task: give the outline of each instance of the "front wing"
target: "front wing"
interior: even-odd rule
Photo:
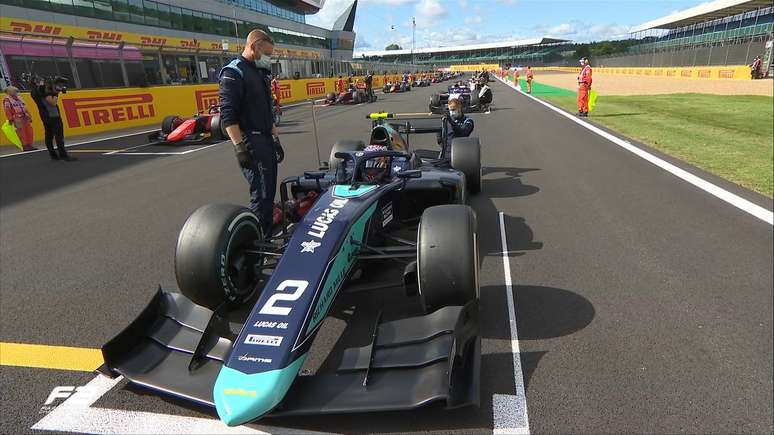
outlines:
[[[480,342],[477,300],[463,306],[445,307],[431,314],[384,322],[375,318],[371,341],[363,346],[345,349],[339,365],[334,371],[308,376],[299,376],[284,399],[270,415],[291,415],[362,412],[413,409],[431,402],[444,401],[448,408],[479,404]],[[230,329],[241,324],[230,324],[225,315],[197,305],[180,294],[160,289],[135,321],[102,348],[105,363],[99,370],[109,376],[122,375],[133,383],[167,394],[213,407],[213,385],[236,336]]]

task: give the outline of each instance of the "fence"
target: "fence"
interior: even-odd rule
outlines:
[[[763,55],[766,50],[766,40],[758,40],[740,44],[724,44],[697,46],[687,48],[667,49],[630,55],[610,57],[600,57],[592,60],[596,66],[615,67],[668,67],[691,66],[743,65],[752,63],[753,57],[757,55]]]

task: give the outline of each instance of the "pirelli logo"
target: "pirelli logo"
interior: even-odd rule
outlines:
[[[68,128],[76,128],[94,125],[111,124],[141,119],[153,118],[155,114],[155,108],[153,102],[153,95],[148,93],[117,96],[101,97],[67,98],[62,99],[62,105],[64,110]]]
[[[34,25],[24,22],[18,22],[14,21],[10,23],[10,25],[13,32],[33,33],[37,34],[50,35],[58,35],[62,32],[62,28],[57,26],[43,25]]]
[[[325,82],[309,82],[306,84],[306,88],[308,96],[316,96],[325,94]]]
[[[110,32],[94,31],[87,31],[88,38],[91,40],[116,41],[115,42],[121,41],[123,36],[121,33]]]
[[[292,97],[292,93],[291,88],[289,84],[280,84],[279,87],[279,94],[280,99],[288,99]]]
[[[699,70],[698,73],[698,77],[701,78],[711,78],[711,70]]]
[[[692,75],[692,71],[690,70],[682,70],[681,73],[681,77],[691,77]]]
[[[655,70],[654,72],[654,76],[661,76],[665,73],[661,70]]]
[[[677,71],[675,70],[667,70],[666,72],[666,76],[671,77],[673,77],[677,75]]]
[[[726,69],[722,70],[719,70],[718,73],[719,78],[730,79],[734,78],[735,70],[733,69]]]
[[[199,90],[195,91],[195,96],[197,111],[202,112],[208,110],[211,106],[219,104],[219,93],[218,89],[213,89],[211,90]]]

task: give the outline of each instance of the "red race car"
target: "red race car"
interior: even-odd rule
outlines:
[[[188,119],[184,119],[177,115],[171,115],[164,118],[161,126],[161,130],[150,135],[149,139],[155,141],[166,143],[171,143],[209,141],[220,141],[226,139],[227,135],[221,123],[220,117],[219,106],[211,106],[207,113],[201,112]]]

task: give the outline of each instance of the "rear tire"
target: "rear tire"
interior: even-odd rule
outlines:
[[[161,128],[162,132],[166,135],[170,134],[183,120],[177,115],[171,115],[165,117],[162,122]]]
[[[329,166],[330,170],[335,171],[339,168],[343,161],[335,156],[336,153],[341,152],[360,151],[365,149],[365,145],[363,141],[359,140],[340,140],[335,143],[330,153],[329,160]]]
[[[478,110],[480,105],[478,90],[473,90],[470,95],[470,110]]]
[[[464,137],[462,138],[453,138],[451,145],[451,150],[450,159],[452,168],[459,170],[465,174],[467,188],[471,194],[478,194],[481,190],[481,175],[480,144],[477,137]]]
[[[464,305],[470,301],[479,298],[477,225],[475,212],[467,205],[442,205],[427,208],[422,214],[417,241],[417,267],[420,301],[424,312],[429,313],[446,306]]]
[[[262,230],[257,217],[248,209],[240,206],[228,204],[210,204],[201,207],[189,216],[179,234],[175,255],[175,269],[177,282],[181,292],[195,303],[214,310],[223,303],[240,304],[250,300],[258,289],[259,267],[263,260],[261,255],[244,252],[254,248],[254,242],[263,239]]]

